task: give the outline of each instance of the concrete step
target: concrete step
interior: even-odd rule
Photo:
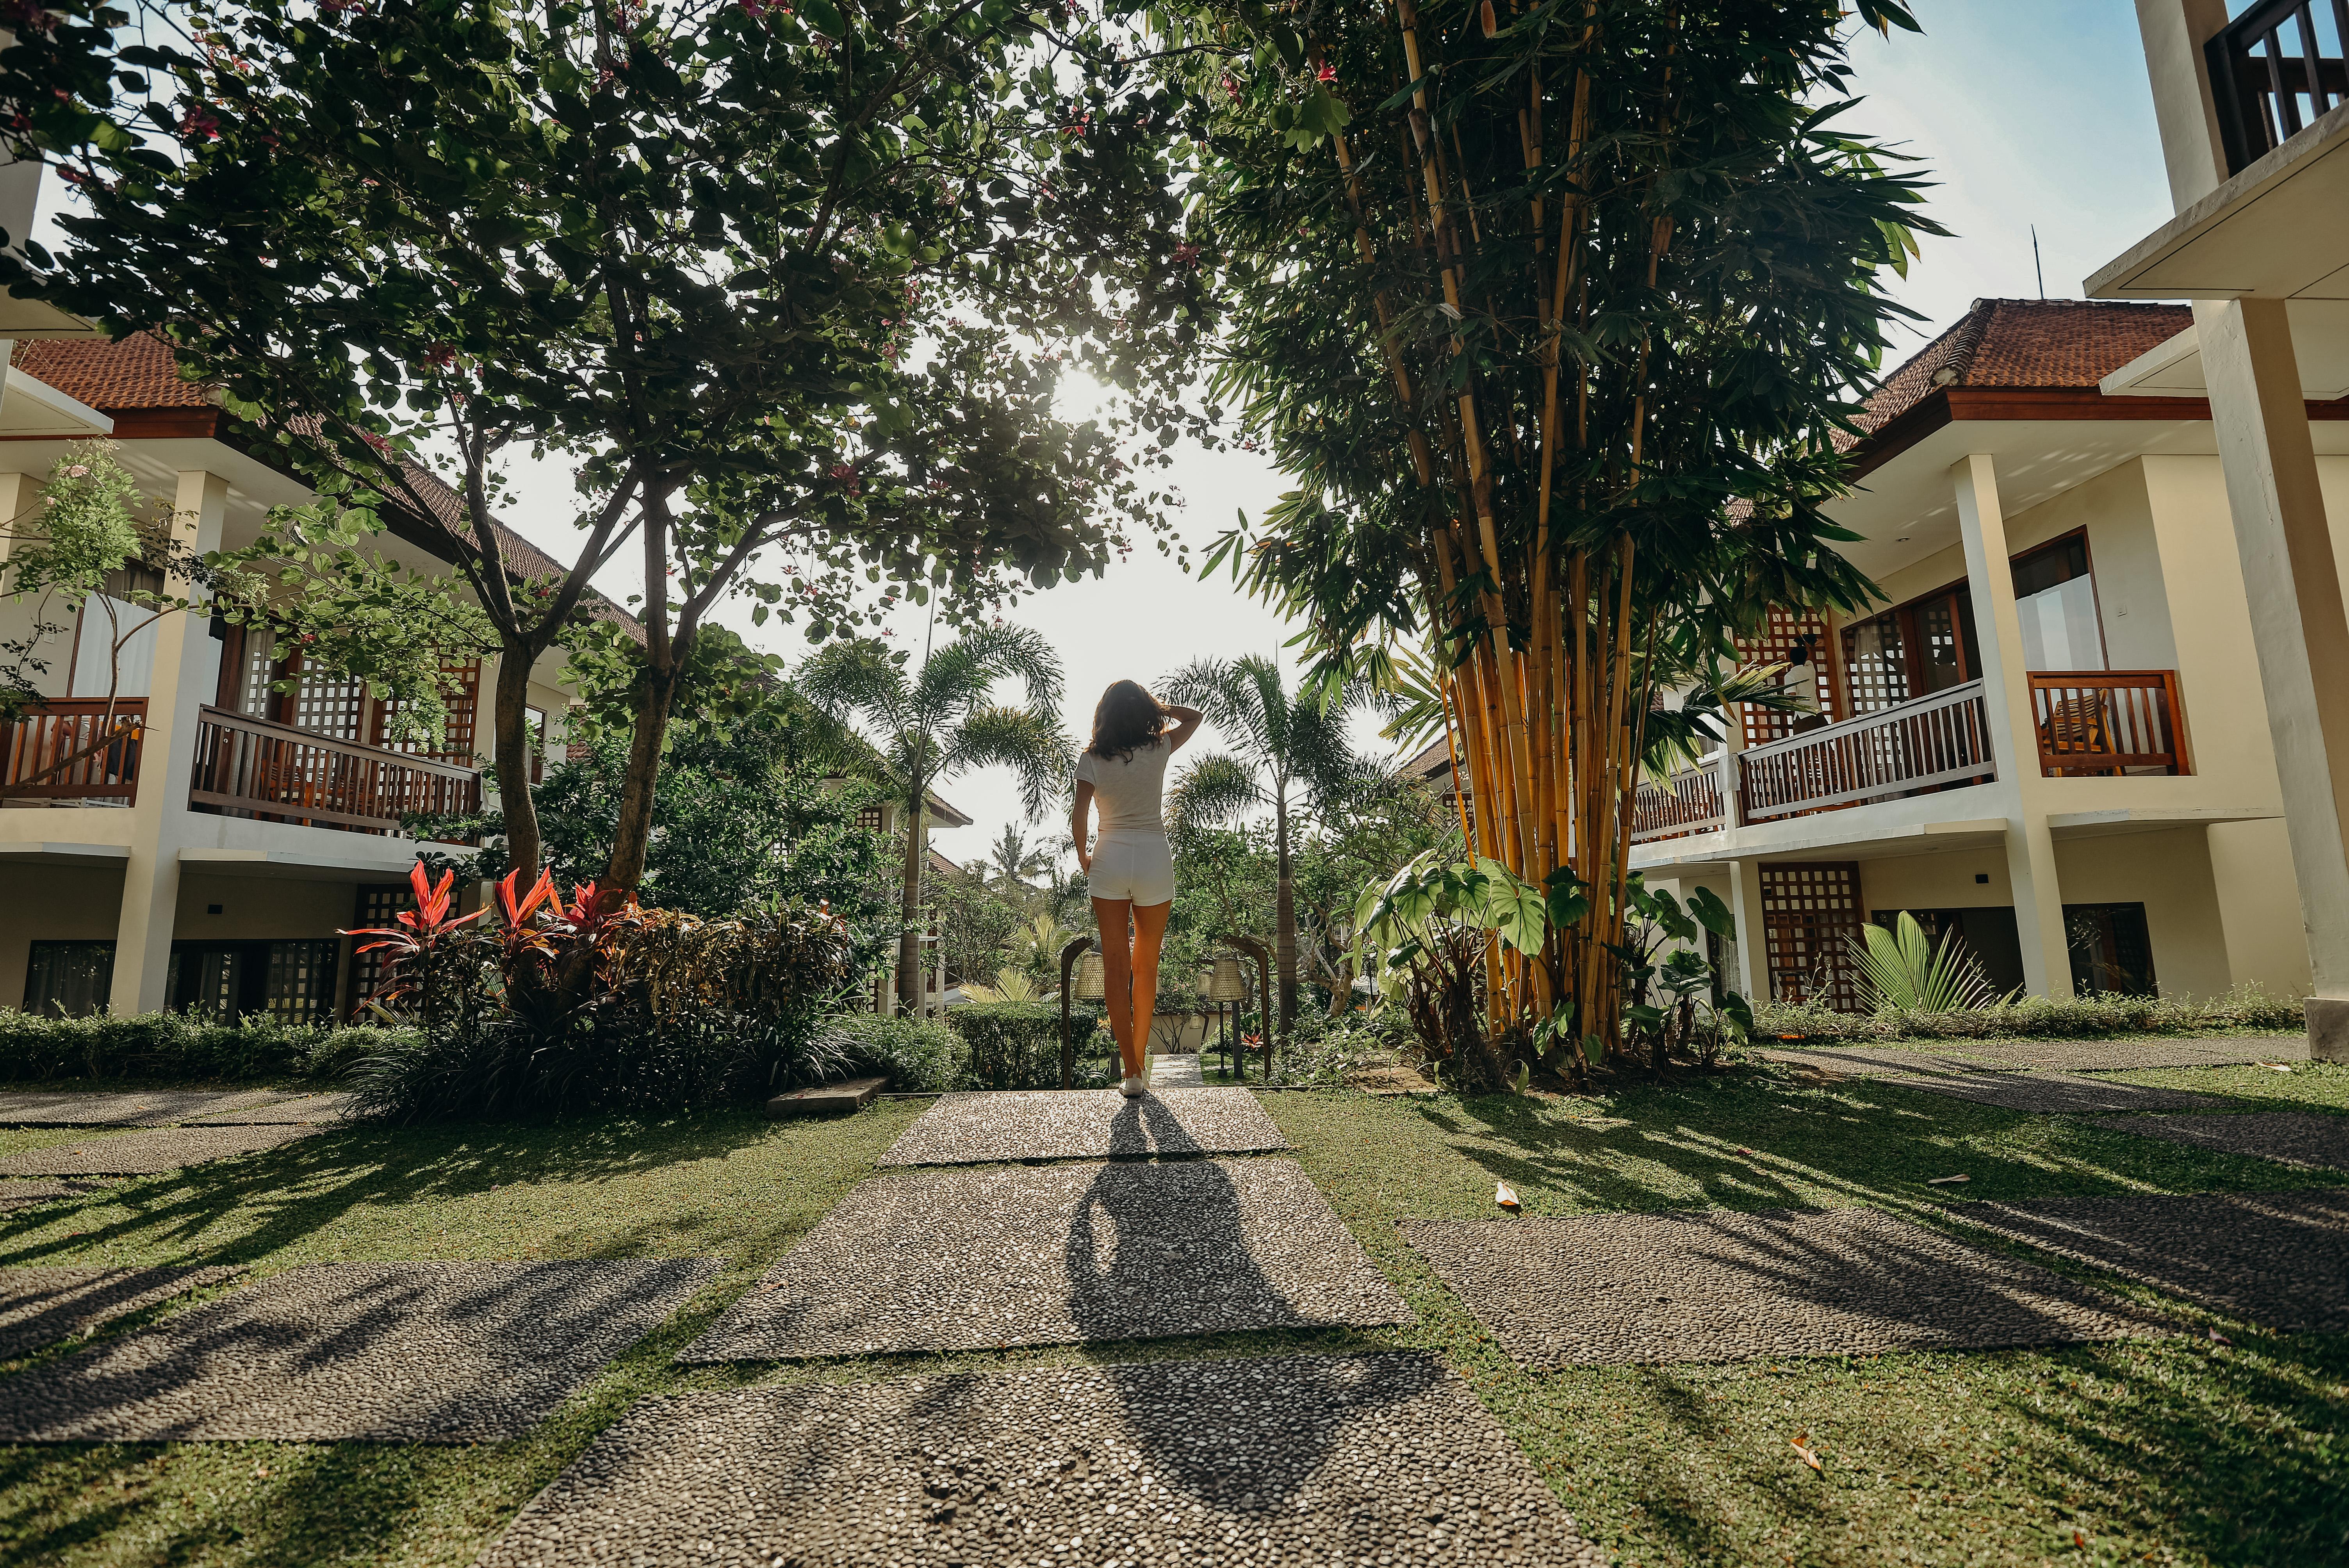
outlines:
[[[808,1088],[774,1097],[766,1103],[766,1113],[772,1119],[854,1113],[868,1103],[888,1080],[879,1076],[851,1079],[836,1084]]]

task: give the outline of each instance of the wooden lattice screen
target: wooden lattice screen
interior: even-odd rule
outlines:
[[[440,748],[423,754],[435,760],[462,766],[474,762],[477,733],[481,662],[478,657],[443,660],[441,692],[448,714]],[[369,744],[404,753],[417,754],[419,748],[410,742],[395,743],[388,738],[388,727],[397,705],[387,701],[377,705]]]
[[[1785,1002],[1819,1001],[1840,1012],[1866,1011],[1857,969],[1850,957],[1849,944],[1860,934],[1862,920],[1859,873],[1857,862],[1766,863],[1759,867],[1767,963],[1773,998]]]
[[[273,942],[269,946],[263,1009],[278,1021],[295,1026],[325,1021],[333,1016],[339,943],[331,939]]]
[[[1738,639],[1736,645],[1741,667],[1750,668],[1789,661],[1797,645],[1807,640],[1816,674],[1820,714],[1831,722],[1845,717],[1839,683],[1835,677],[1828,629],[1823,617],[1812,610],[1772,608],[1761,630]],[[1752,705],[1742,705],[1743,744],[1751,748],[1793,734],[1796,715],[1763,710]]]
[[[387,928],[394,925],[397,913],[415,908],[411,888],[408,883],[362,884],[357,889],[354,929]],[[384,939],[363,937],[356,939],[350,1006],[355,1016],[363,1004],[380,995],[389,984],[384,951],[357,952]]]

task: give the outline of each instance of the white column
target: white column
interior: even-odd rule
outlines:
[[[0,473],[0,562],[5,562],[11,554],[18,531],[29,524],[40,501],[43,481],[38,476],[22,472]],[[0,339],[0,365],[5,365],[10,340]]]
[[[1752,1004],[1766,1001],[1772,997],[1766,951],[1766,924],[1763,904],[1759,861],[1741,860],[1730,862],[1731,909],[1735,926],[1733,979],[1736,987]]]
[[[200,708],[212,698],[215,670],[205,655],[210,622],[200,609],[167,615],[159,627],[140,758],[129,857],[126,864],[111,994],[111,1011],[118,1016],[160,1011],[165,1005],[171,947],[175,927],[180,879],[179,852],[184,833]],[[221,547],[228,484],[221,476],[196,469],[180,474],[171,527],[178,542],[201,553]],[[168,593],[189,594],[192,585],[176,575],[165,583]]]
[[[2197,302],[2196,325],[2251,617],[2309,950],[2313,994],[2308,1006],[2312,1048],[2322,1057],[2349,1060],[2349,851],[2344,851],[2344,823],[2349,823],[2349,624],[2284,304],[2276,300]]]
[[[2027,992],[2061,999],[2073,995],[2070,963],[2054,848],[2047,824],[2036,727],[2013,589],[2013,579],[1993,460],[1988,454],[1971,454],[1951,468],[1973,610],[1986,717],[2009,809],[2005,847]]]
[[[2203,45],[2224,27],[2229,20],[2227,0],[2137,0],[2137,10],[2174,208],[2181,211],[2228,179],[2224,152],[2209,85]]]

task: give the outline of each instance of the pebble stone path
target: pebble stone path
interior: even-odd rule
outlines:
[[[1583,1365],[1726,1361],[1759,1357],[1832,1356],[1920,1349],[1978,1349],[2110,1339],[2166,1332],[2159,1320],[2044,1269],[1990,1253],[1873,1209],[1741,1212],[1715,1210],[1475,1221],[1405,1222],[1402,1233],[1515,1357],[1539,1370]]]
[[[2208,1116],[2119,1117],[2097,1119],[2096,1126],[2220,1151],[2257,1157],[2302,1167],[2349,1171],[2349,1116],[2299,1111]]]
[[[876,1162],[883,1167],[1007,1162],[1028,1160],[1131,1158],[1169,1155],[1257,1153],[1288,1149],[1288,1142],[1248,1089],[1237,1088],[1172,1088],[1129,1099],[1114,1089],[947,1094],[919,1118]]]
[[[2025,1243],[2147,1284],[2164,1292],[2283,1331],[2349,1332],[2349,1190],[2336,1188],[2278,1193],[2135,1194],[1951,1206],[1951,1217]]]
[[[1196,1053],[1170,1053],[1150,1057],[1149,1084],[1154,1089],[1206,1087],[1200,1056]]]
[[[99,1326],[165,1300],[234,1279],[244,1271],[236,1266],[117,1268],[91,1266],[46,1266],[0,1269],[0,1360],[17,1358],[60,1340],[87,1334]]]
[[[714,1259],[666,1261],[345,1264],[299,1267],[0,1381],[0,1442],[214,1440],[472,1442],[519,1439],[598,1368],[663,1322],[720,1268]]]
[[[0,1160],[0,1175],[77,1176],[157,1174],[216,1160],[263,1150],[323,1131],[317,1125],[298,1124],[215,1128],[176,1126],[142,1129],[71,1143],[32,1150]]]
[[[47,1180],[0,1181],[0,1210],[12,1210],[104,1190],[104,1183],[92,1181]]]
[[[1967,1074],[1903,1075],[1885,1079],[1889,1083],[2028,1114],[2048,1115],[2130,1111],[2216,1109],[2225,1103],[2212,1097],[2177,1089],[2147,1087],[2075,1075],[2031,1070],[2002,1069]]]
[[[52,1092],[21,1091],[0,1093],[0,1125],[28,1127],[169,1126],[211,1113],[227,1111],[273,1098],[269,1090],[221,1091],[173,1089],[107,1092]]]
[[[1514,1443],[1458,1377],[1428,1356],[1386,1355],[1177,1361],[770,1387],[647,1400],[605,1433],[522,1512],[481,1560],[481,1568],[688,1563],[946,1565],[1206,1564],[1296,1568],[1411,1563],[1600,1567],[1606,1557],[1583,1539]]]
[[[1409,1311],[1300,1168],[1287,1160],[1198,1161],[929,1170],[877,1175],[860,1185],[678,1360],[687,1363],[1117,1341],[1259,1328],[1412,1322]]]

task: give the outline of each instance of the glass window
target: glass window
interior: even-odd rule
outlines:
[[[1920,601],[1914,611],[1917,638],[1916,694],[1920,696],[1945,690],[1975,679],[1979,673],[1970,592],[1961,590]]]
[[[2158,995],[2144,904],[2140,903],[2064,906],[2074,989],[2079,995]]]
[[[2027,668],[2033,671],[2104,670],[2106,664],[2085,536],[2076,534],[2017,559],[2013,567],[2021,633]]]
[[[31,943],[23,1009],[29,1014],[57,1017],[90,1016],[104,1011],[109,1003],[115,945],[112,941],[37,942]]]
[[[1852,711],[1857,714],[1880,711],[1906,702],[1910,696],[1899,614],[1889,613],[1843,629],[1845,665]]]

